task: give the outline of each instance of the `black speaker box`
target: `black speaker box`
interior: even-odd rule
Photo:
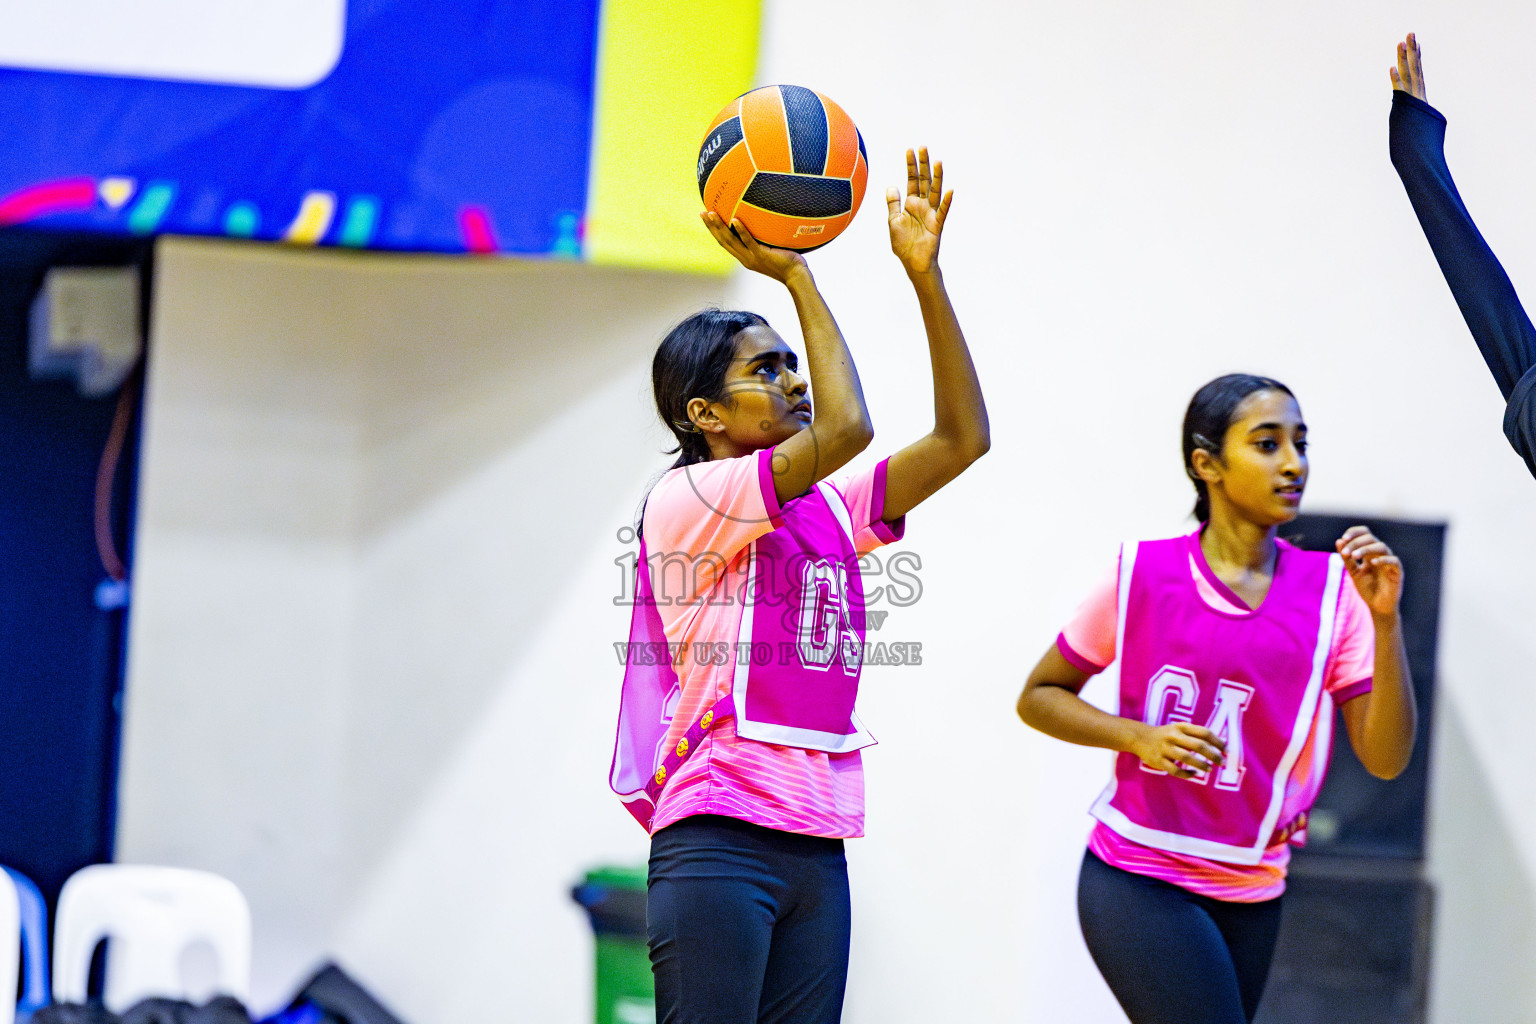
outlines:
[[[1418,731],[1413,755],[1406,770],[1394,781],[1373,778],[1353,754],[1339,714],[1335,712],[1334,743],[1328,777],[1310,816],[1307,845],[1297,858],[1320,856],[1366,858],[1423,859],[1431,732],[1445,524],[1398,521],[1370,516],[1302,514],[1291,524],[1281,527],[1281,536],[1309,550],[1333,550],[1334,541],[1353,525],[1366,525],[1398,555],[1404,565],[1405,587],[1400,606],[1408,657],[1418,709]]]
[[[1389,782],[1372,777],[1353,754],[1340,715],[1335,712],[1333,749],[1328,777],[1310,816],[1307,845],[1293,855],[1283,910],[1281,930],[1269,982],[1254,1024],[1424,1024],[1434,893],[1422,874],[1445,524],[1407,522],[1371,516],[1305,514],[1281,530],[1282,535],[1304,549],[1329,550],[1350,525],[1367,525],[1404,562],[1405,586],[1400,608],[1418,710],[1418,729],[1413,757],[1401,776]]]
[[[1429,884],[1416,876],[1416,871],[1399,861],[1397,878],[1379,862],[1355,862],[1361,871],[1331,875],[1300,866],[1290,874],[1283,907],[1281,932],[1266,991],[1254,1024],[1422,1024],[1426,1020],[1428,968],[1433,897]]]

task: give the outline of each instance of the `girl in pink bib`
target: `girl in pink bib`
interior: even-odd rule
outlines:
[[[935,427],[929,434],[866,471],[832,479],[873,437],[853,359],[800,253],[760,246],[740,223],[703,215],[714,238],[746,267],[783,282],[795,301],[815,389],[815,413],[795,354],[757,314],[708,310],[686,319],[663,340],[652,365],[657,410],[678,439],[679,459],[649,494],[643,516],[634,612],[610,784],[652,837],[647,900],[648,937],[661,1024],[832,1024],[840,1019],[849,951],[850,903],[843,840],[863,833],[862,748],[874,742],[854,711],[864,649],[863,555],[901,535],[905,513],[955,477],[990,446],[988,424],[977,377],[937,265],[939,240],[952,198],[942,190],[942,169],[923,151],[907,153],[908,189],[887,193],[891,245],[914,286],[928,336],[934,381]]]
[[[1306,427],[1290,389],[1268,378],[1235,373],[1212,381],[1194,395],[1184,421],[1184,467],[1196,486],[1199,529],[1187,536],[1124,545],[1115,566],[1032,672],[1017,705],[1023,721],[1059,739],[1119,751],[1112,779],[1092,807],[1095,825],[1079,878],[1079,919],[1092,957],[1133,1024],[1248,1024],[1258,1009],[1278,933],[1287,850],[1305,839],[1306,812],[1321,787],[1330,749],[1333,708],[1341,705],[1350,740],[1367,770],[1386,779],[1401,773],[1412,751],[1416,715],[1397,609],[1403,576],[1400,561],[1364,527],[1352,527],[1336,544],[1338,555],[1300,550],[1277,537],[1277,528],[1294,518],[1307,480]],[[1119,715],[1104,713],[1076,696],[1088,677],[1119,660]]]

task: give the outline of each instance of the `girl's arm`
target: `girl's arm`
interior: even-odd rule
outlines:
[[[1076,744],[1132,753],[1150,768],[1184,778],[1223,764],[1225,744],[1216,734],[1202,727],[1180,722],[1157,727],[1104,712],[1081,699],[1077,694],[1090,675],[1067,661],[1053,643],[1031,673],[1017,702],[1017,713],[1025,723],[1053,737]]]
[[[907,152],[908,176],[905,200],[895,188],[887,191],[891,245],[915,288],[928,339],[934,386],[935,426],[929,434],[895,453],[888,462],[882,519],[893,522],[957,476],[990,448],[989,424],[981,389],[961,328],[945,288],[938,262],[939,242],[954,193],[942,192],[943,171],[941,162],[930,167],[926,148]]]
[[[1404,771],[1412,754],[1416,728],[1416,703],[1404,644],[1398,607],[1403,585],[1403,572],[1400,560],[1363,525],[1350,528],[1335,544],[1355,585],[1371,612],[1375,631],[1374,673],[1371,692],[1344,703],[1341,708],[1353,749],[1370,774],[1388,780]]]
[[[1427,103],[1420,50],[1412,33],[1397,47],[1397,66],[1389,71],[1394,90],[1390,122],[1390,155],[1426,237],[1461,312],[1508,405],[1504,423],[1505,434],[1536,475],[1536,343],[1536,332],[1503,268],[1473,222],[1453,182],[1443,153],[1445,119]]]
[[[812,422],[803,430],[775,446],[772,464],[776,497],[782,503],[801,494],[859,454],[874,437],[855,363],[831,312],[817,288],[804,257],[793,251],[761,245],[738,219],[727,226],[717,213],[710,211],[701,215],[716,241],[747,268],[784,283],[794,301],[806,349],[808,372],[813,387]]]

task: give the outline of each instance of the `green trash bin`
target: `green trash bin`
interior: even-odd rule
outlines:
[[[646,941],[646,866],[633,867],[601,867],[589,871],[584,882],[572,888],[572,898],[588,912],[595,938],[595,1024],[655,1024],[654,984]]]

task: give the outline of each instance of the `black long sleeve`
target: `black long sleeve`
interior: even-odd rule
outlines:
[[[1506,273],[1474,224],[1453,182],[1443,152],[1446,119],[1433,107],[1401,90],[1395,90],[1390,118],[1390,153],[1429,244],[1465,320],[1507,403],[1503,431],[1532,473],[1536,474],[1536,333]]]

